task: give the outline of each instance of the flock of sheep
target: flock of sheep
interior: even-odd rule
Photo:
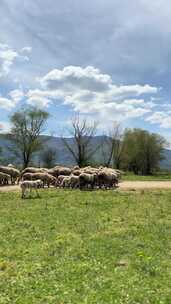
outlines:
[[[5,185],[7,185],[11,183],[12,184],[16,184],[14,183],[18,182],[20,175],[20,171],[16,169],[13,165],[9,164],[11,165],[5,166],[0,166],[0,186]]]
[[[71,168],[60,166],[56,166],[51,169],[41,168],[29,167],[25,169],[21,172],[15,168],[11,165],[6,166],[0,166],[0,185],[6,185],[10,184],[20,183],[22,191],[22,197],[24,197],[27,189],[36,189],[47,186],[48,187],[52,186],[56,187],[65,188],[76,189],[78,188],[82,190],[85,189],[108,189],[117,187],[118,183],[121,173],[119,170],[103,167],[96,168],[89,166],[83,168],[79,168],[78,166]]]

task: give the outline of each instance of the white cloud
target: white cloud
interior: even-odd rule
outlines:
[[[9,98],[4,97],[0,96],[0,108],[4,109],[5,110],[9,111],[15,108],[16,105],[24,98],[24,94],[22,90],[17,89],[12,91],[8,93]]]
[[[20,52],[23,53],[31,53],[32,51],[32,47],[28,46],[24,47],[23,47]]]
[[[100,70],[95,68],[91,66],[84,68],[76,66],[69,66],[61,70],[55,69],[49,72],[48,74],[41,78],[39,80],[43,88],[53,90],[61,90],[68,94],[70,93],[72,94],[79,89],[79,90],[84,91],[89,91],[97,93],[108,91],[107,92],[115,97],[119,96],[130,95],[134,95],[139,96],[143,94],[153,94],[157,93],[159,89],[151,86],[147,84],[143,86],[141,85],[136,85],[118,86],[114,85],[110,76],[106,74],[102,74]]]
[[[0,43],[0,78],[8,75],[11,69],[11,67],[14,63],[16,60],[23,61],[27,61],[29,60],[28,56],[23,56],[21,51],[21,55],[19,50],[19,52],[11,48],[6,44],[4,44]]]
[[[46,108],[50,106],[48,105],[52,102],[47,98],[43,97],[40,97],[36,96],[38,97],[33,98],[35,97],[32,97],[27,100],[27,104],[41,108]]]
[[[10,67],[11,67],[14,61],[18,56],[17,52],[14,51],[6,48],[1,47],[3,48],[0,48],[0,77],[8,75],[9,71],[10,71]]]
[[[13,90],[8,94],[14,102],[16,104],[21,101],[24,97],[25,96],[22,90],[18,89],[14,89],[16,90]]]
[[[52,91],[48,90],[45,91],[37,89],[35,90],[29,90],[26,95],[28,99],[27,98],[27,103],[33,105],[33,106],[44,107],[48,107],[52,102],[52,100],[58,101],[56,100],[59,99],[63,98],[63,97],[62,93],[56,91]]]
[[[101,73],[101,71],[91,66],[84,68],[76,66],[69,66],[61,70],[55,69],[51,71],[43,77],[38,79],[42,87],[42,90],[30,90],[28,93],[28,101],[40,105],[42,100],[42,105],[46,104],[46,107],[50,102],[52,100],[57,103],[62,102],[66,105],[70,105],[74,111],[78,111],[85,114],[92,113],[110,112],[113,111],[113,114],[119,113],[128,117],[140,117],[150,112],[155,105],[155,103],[151,101],[146,101],[139,96],[150,96],[159,92],[161,88],[153,87],[148,84],[144,85],[115,85],[109,75]]]
[[[160,125],[161,128],[171,128],[171,111],[166,113],[167,112],[158,111],[156,112],[153,113],[153,114],[146,118],[146,121],[152,123],[150,124],[155,124]]]
[[[44,88],[53,89],[55,90],[60,89],[65,91],[66,92],[73,92],[73,90],[77,89],[79,85],[80,90],[92,90],[96,92],[105,91],[103,90],[108,89],[108,87],[112,82],[112,80],[110,76],[106,74],[101,74],[99,70],[100,69],[96,69],[93,67],[89,66],[85,68],[82,68],[78,66],[68,66],[61,70],[55,69],[51,71],[46,75],[42,78],[41,77],[40,82]]]
[[[13,100],[7,98],[1,97],[0,98],[0,108],[7,110],[10,110],[15,107],[15,102],[14,104]]]

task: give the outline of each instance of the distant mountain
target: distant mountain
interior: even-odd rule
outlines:
[[[171,170],[171,150],[167,149],[165,149],[165,151],[164,156],[165,154],[165,159],[161,161],[161,165],[160,165],[162,169]]]
[[[56,159],[56,163],[66,165],[73,165],[75,164],[74,160],[72,156],[67,150],[61,138],[60,137],[46,136],[41,136],[44,141],[44,147],[50,147],[56,149],[57,153]],[[9,138],[8,140],[6,135],[2,134],[0,136],[0,145],[3,149],[3,154],[4,158],[15,164],[17,164],[17,160],[15,159],[10,151],[10,150],[12,146],[12,143]],[[161,163],[161,168],[164,169],[171,170],[171,150],[167,149],[165,151],[165,158]],[[93,149],[94,148],[100,146],[101,142],[102,142],[103,138],[102,136],[95,136],[92,142]],[[96,162],[100,162],[102,158],[102,154],[98,152],[95,156],[94,158]],[[73,139],[71,138],[67,138],[67,140],[69,144],[73,144]],[[35,163],[39,157],[39,155],[34,159]]]
[[[57,153],[56,154],[56,163],[66,165],[74,165],[75,163],[74,159],[70,153],[69,153],[60,137],[46,136],[42,136],[42,140],[44,141],[44,145],[45,149],[48,147],[50,147],[54,149],[56,149]],[[7,135],[1,134],[0,137],[0,148],[1,146],[3,150],[3,154],[2,156],[10,161],[7,161],[16,164],[19,162],[14,158],[12,153],[11,152],[12,144],[11,140],[7,138]],[[102,140],[102,136],[98,136],[94,138],[92,142],[93,149],[95,149],[95,147],[99,146]],[[73,145],[74,143],[72,138],[66,138],[67,142],[71,145],[72,144]],[[38,155],[34,157],[34,161],[38,164],[39,154],[36,154]],[[100,156],[99,152],[96,156],[95,162],[96,160],[100,161]]]

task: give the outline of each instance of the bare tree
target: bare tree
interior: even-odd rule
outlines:
[[[28,166],[32,158],[33,154],[41,149],[42,143],[40,136],[44,129],[45,123],[47,120],[49,115],[47,112],[34,108],[29,109],[25,109],[22,111],[18,111],[13,114],[10,119],[12,126],[10,137],[12,141],[13,145],[12,150],[13,154],[20,159],[24,169]]]
[[[120,167],[122,152],[123,143],[122,142],[122,131],[120,123],[116,122],[114,122],[112,127],[108,132],[103,138],[102,143],[102,152],[105,166],[109,167],[111,165],[116,168],[119,169]]]
[[[92,147],[92,141],[96,133],[97,129],[97,122],[90,123],[85,119],[80,119],[80,116],[78,115],[71,120],[71,128],[69,131],[70,135],[73,139],[73,143],[69,143],[69,140],[63,136],[62,135],[62,140],[65,146],[71,154],[75,161],[80,167],[84,166],[90,161],[92,157],[95,153],[97,151],[98,147]]]

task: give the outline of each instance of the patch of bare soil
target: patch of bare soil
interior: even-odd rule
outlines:
[[[18,185],[10,185],[8,186],[1,186],[0,188],[0,192],[4,192],[19,191],[20,190],[20,186]]]
[[[161,189],[159,190],[170,189],[171,191],[171,181],[122,181],[124,182],[120,182],[119,185],[118,190],[128,191],[145,190],[153,190]],[[5,192],[18,191],[20,190],[20,186],[18,185],[10,185],[8,186],[4,186],[0,187],[0,192]]]
[[[171,181],[124,181],[119,184],[119,189],[122,190],[143,190],[162,189],[171,189]]]

